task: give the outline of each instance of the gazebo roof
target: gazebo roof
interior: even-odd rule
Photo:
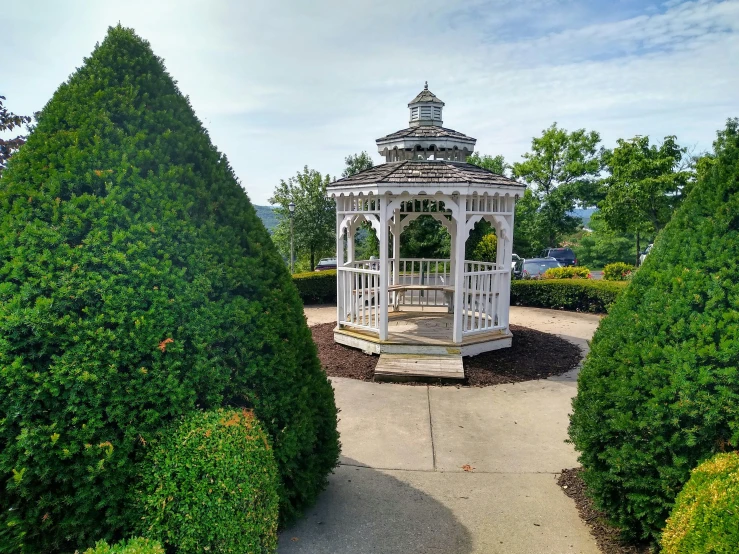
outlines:
[[[423,90],[408,104],[409,107],[417,103],[432,103],[439,104],[443,106],[444,102],[439,99],[435,94],[428,90],[428,83],[426,83]]]
[[[416,127],[409,127],[377,139],[376,142],[378,143],[404,138],[417,138],[421,139],[436,138],[446,138],[465,139],[474,143],[475,139],[455,130],[438,126],[418,126]]]
[[[526,186],[513,180],[468,163],[443,160],[408,160],[396,162],[390,162],[376,166],[351,176],[340,179],[330,184],[328,188],[363,187],[369,185],[420,184],[437,183],[447,185],[468,185],[496,187],[519,187],[523,190]]]

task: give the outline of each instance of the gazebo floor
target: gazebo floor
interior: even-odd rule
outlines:
[[[389,353],[396,354],[458,354],[464,356],[469,356],[496,349],[510,347],[512,343],[512,333],[506,331],[496,330],[465,337],[461,345],[454,343],[452,337],[453,315],[433,308],[426,308],[422,311],[402,311],[390,313],[388,323],[388,339],[382,342],[376,333],[360,329],[344,328],[336,328],[334,334],[335,342],[352,347],[359,348],[368,353],[375,354]]]

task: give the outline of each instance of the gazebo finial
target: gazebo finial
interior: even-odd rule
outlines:
[[[427,92],[428,88],[428,81],[425,81],[424,90],[426,90]]]

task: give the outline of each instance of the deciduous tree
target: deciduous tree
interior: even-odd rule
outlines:
[[[11,112],[5,107],[4,102],[6,98],[0,95],[0,133],[8,132],[21,127],[31,122],[31,117],[21,115],[17,115]],[[6,166],[9,158],[16,151],[25,143],[25,136],[19,135],[14,138],[4,139],[0,136],[0,174]]]
[[[542,132],[542,136],[533,138],[531,152],[523,155],[524,161],[513,164],[513,175],[530,185],[533,194],[539,202],[536,225],[547,246],[556,247],[561,237],[575,230],[580,220],[570,214],[578,200],[588,199],[594,195],[601,167],[600,135],[594,131],[588,132],[584,129],[569,132],[554,125]]]
[[[599,204],[605,221],[614,230],[633,233],[636,237],[636,250],[637,266],[640,248],[640,239],[643,233],[652,231],[656,234],[664,227],[683,198],[684,189],[692,182],[694,174],[689,168],[685,148],[679,145],[675,136],[667,136],[660,145],[650,144],[649,137],[638,137],[628,140],[619,139],[617,147],[611,152],[606,152],[603,157],[606,169],[611,174],[604,179],[605,199]]]
[[[294,247],[297,253],[307,254],[311,272],[315,269],[316,261],[325,254],[333,254],[335,247],[335,202],[326,196],[327,186],[331,181],[329,175],[322,176],[318,171],[312,170],[305,166],[303,170],[287,180],[281,180],[269,202],[277,206],[275,210],[279,217],[279,221],[272,237],[283,256],[290,257],[290,218],[289,205],[292,201],[295,205],[293,216]]]

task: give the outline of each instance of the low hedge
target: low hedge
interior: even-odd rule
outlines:
[[[275,551],[277,542],[278,504],[278,470],[268,437],[251,411],[243,409],[220,409],[192,413],[173,426],[153,448],[148,459],[150,466],[144,469],[143,489],[136,494],[141,516],[139,533],[144,536],[161,541],[164,545],[180,554],[212,553],[244,553],[267,554]]]
[[[739,547],[739,452],[719,454],[700,465],[692,471],[690,478],[678,496],[661,539],[664,554],[726,554],[735,553]]]
[[[606,313],[609,306],[626,286],[627,282],[607,281],[597,281],[586,279],[546,279],[544,280],[521,280],[512,282],[511,291],[511,305],[601,313]],[[336,270],[301,273],[292,276],[304,303],[336,303]]]
[[[300,296],[305,304],[316,303],[331,303],[336,302],[336,270],[325,270],[327,271],[298,273],[293,275],[293,280],[298,290]]]
[[[84,551],[84,554],[165,554],[165,551],[159,542],[147,539],[139,538],[128,539],[110,546],[105,540],[97,542],[95,546]]]
[[[549,279],[547,280],[520,280],[511,282],[511,305],[545,308],[597,313],[606,313],[609,307],[624,289],[628,283],[622,282],[597,281],[585,279]]]

